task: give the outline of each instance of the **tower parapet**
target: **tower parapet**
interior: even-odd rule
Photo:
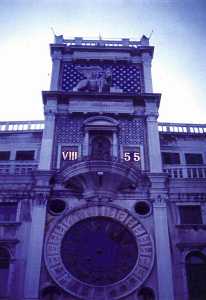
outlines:
[[[123,92],[135,92],[139,93],[143,92],[152,93],[151,62],[153,56],[154,47],[149,45],[149,39],[143,35],[140,41],[136,41],[128,39],[116,40],[105,40],[101,39],[97,40],[84,39],[81,37],[77,37],[73,39],[64,39],[62,35],[59,36],[55,36],[55,42],[50,45],[51,54],[53,62],[53,67],[51,83],[51,90],[72,90],[77,83],[79,79],[84,79],[84,76],[81,76],[76,68],[78,68],[78,64],[86,66],[89,65],[97,66],[102,69],[102,73],[109,68],[112,75],[114,85],[123,90]],[[130,86],[128,80],[121,80],[127,77],[131,79],[131,83]],[[128,70],[123,64],[130,64],[130,68]],[[100,76],[101,70],[99,70],[99,74],[96,76]],[[119,67],[114,65],[121,64]]]

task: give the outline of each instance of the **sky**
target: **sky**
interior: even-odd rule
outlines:
[[[150,44],[155,46],[155,50],[152,67],[153,82],[154,92],[162,94],[159,116],[159,121],[166,122],[205,123],[206,105],[206,61],[205,57],[206,49],[206,1],[200,0],[74,0],[0,0],[0,120],[38,120],[43,119],[43,110],[41,90],[49,90],[51,70],[51,62],[49,50],[49,44],[53,42],[53,31],[58,35],[63,34],[65,38],[72,38],[78,36],[97,39],[100,34],[103,39],[109,38],[114,39],[128,38],[139,40],[143,34],[150,36],[151,32]]]

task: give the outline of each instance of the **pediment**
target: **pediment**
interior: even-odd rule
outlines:
[[[84,125],[87,127],[88,125],[88,127],[93,126],[91,127],[96,126],[101,126],[114,127],[118,126],[119,122],[116,120],[110,117],[102,116],[94,116],[89,118],[84,121]]]

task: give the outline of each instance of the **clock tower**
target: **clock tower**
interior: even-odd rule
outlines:
[[[173,300],[173,284],[167,214],[167,201],[166,176],[162,168],[157,120],[161,94],[154,93],[152,88],[151,65],[154,48],[149,45],[149,39],[143,35],[139,42],[127,39],[117,40],[86,40],[82,38],[67,39],[56,35],[54,43],[50,45],[52,63],[51,90],[42,92],[45,115],[45,127],[42,140],[39,166],[35,174],[36,178],[35,194],[39,194],[40,205],[34,207],[32,214],[31,238],[29,244],[29,260],[27,265],[24,294],[26,299],[81,300],[144,300],[148,299]]]

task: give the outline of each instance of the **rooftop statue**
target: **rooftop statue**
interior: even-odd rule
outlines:
[[[80,81],[73,89],[73,91],[91,91],[98,92],[109,91],[112,83],[112,73],[110,69],[108,68],[105,70],[98,66],[80,67],[80,66],[76,68],[77,71],[83,75],[84,75],[85,79],[81,80]]]

